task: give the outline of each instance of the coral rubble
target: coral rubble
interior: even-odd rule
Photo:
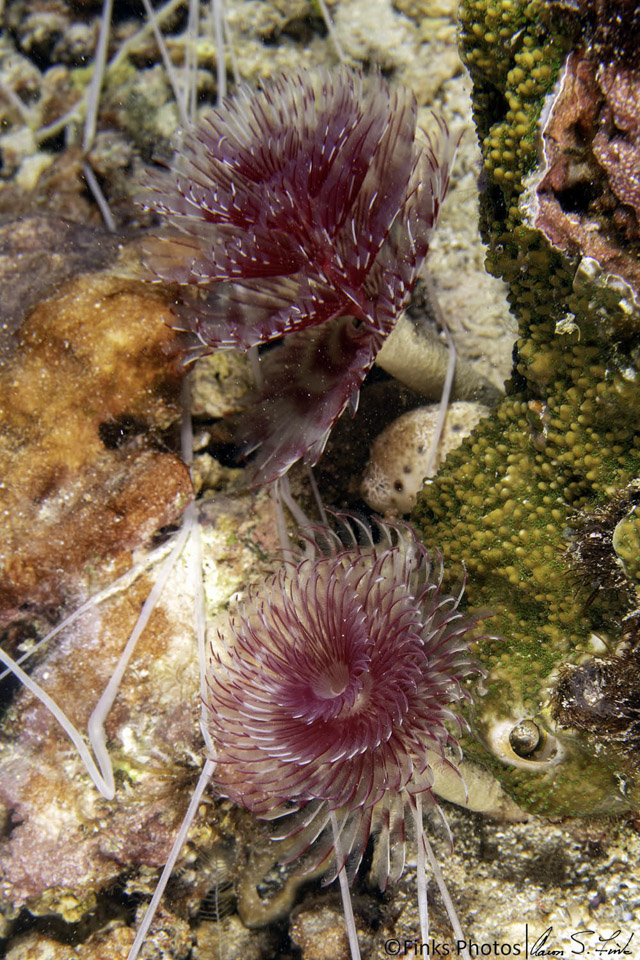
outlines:
[[[640,108],[630,93],[640,77],[636,62],[616,43],[604,43],[606,17],[629,17],[629,31],[638,30],[631,4],[548,4],[518,0],[465,0],[461,8],[461,48],[474,82],[474,112],[483,155],[485,187],[481,202],[481,227],[488,246],[488,269],[508,282],[510,303],[520,325],[515,370],[503,403],[448,460],[442,473],[426,487],[413,515],[427,543],[438,543],[447,561],[467,567],[469,602],[494,611],[492,627],[503,639],[483,643],[481,654],[490,672],[477,700],[475,724],[482,743],[468,742],[465,753],[485,759],[517,801],[535,812],[573,814],[613,811],[638,804],[637,768],[617,753],[593,711],[588,728],[554,725],[549,706],[559,672],[605,651],[607,691],[629,679],[625,624],[638,607],[635,591],[601,583],[588,564],[577,570],[575,559],[586,554],[574,546],[587,517],[592,527],[640,472],[640,415],[637,296],[638,249],[633,227],[637,174],[627,160],[634,149]],[[589,185],[596,161],[609,187],[595,198]],[[566,92],[578,75],[586,78],[573,101]],[[610,562],[624,579],[628,568],[617,563],[610,534]],[[524,721],[537,732],[534,741],[519,734]],[[563,718],[572,718],[564,682]]]

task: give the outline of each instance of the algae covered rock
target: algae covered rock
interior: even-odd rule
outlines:
[[[629,160],[636,146],[640,107],[631,95],[640,74],[630,51],[639,28],[630,5],[524,3],[519,0],[467,0],[461,6],[461,49],[474,81],[474,112],[483,156],[485,187],[481,201],[481,230],[488,245],[487,268],[508,283],[510,304],[520,324],[515,368],[505,399],[448,460],[441,474],[427,485],[413,514],[426,542],[438,546],[460,576],[466,567],[468,603],[493,613],[487,630],[501,639],[482,640],[479,651],[489,672],[477,695],[473,726],[480,739],[467,742],[466,755],[485,760],[519,803],[540,814],[580,814],[614,811],[638,805],[638,770],[632,752],[618,749],[622,730],[634,727],[630,705],[638,699],[638,672],[628,667],[638,644],[637,603],[632,560],[625,558],[635,537],[636,478],[640,475],[640,413],[639,368],[637,186]],[[570,703],[569,673],[597,659],[607,664],[598,673],[607,680],[591,690],[604,707],[581,719],[579,705]],[[622,705],[615,720],[618,745],[611,739],[608,703],[613,689]],[[581,104],[566,94],[581,76]],[[582,137],[580,159],[574,151],[578,134]]]

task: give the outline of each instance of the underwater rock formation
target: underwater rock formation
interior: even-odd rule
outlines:
[[[158,528],[176,521],[192,494],[188,472],[179,457],[169,451],[168,437],[179,418],[180,372],[173,331],[165,323],[171,314],[163,300],[149,287],[95,270],[108,262],[113,270],[117,252],[116,239],[84,227],[36,216],[3,226],[0,236],[0,267],[3,277],[3,330],[0,373],[2,431],[0,453],[2,527],[0,541],[0,623],[4,626],[54,614],[57,606],[86,599],[82,591],[99,589],[114,570],[96,572],[104,564],[130,561],[130,552],[150,538]],[[96,273],[85,272],[90,259]]]
[[[638,800],[637,762],[621,757],[593,714],[588,732],[571,724],[566,681],[562,700],[567,729],[553,723],[549,704],[561,669],[587,662],[596,654],[606,660],[607,690],[639,683],[622,652],[631,642],[624,626],[638,608],[636,592],[602,582],[575,544],[587,519],[594,523],[612,500],[621,498],[640,470],[640,425],[637,287],[638,242],[632,226],[637,183],[627,158],[635,148],[639,108],[637,98],[625,97],[624,112],[616,94],[638,83],[637,62],[627,56],[619,37],[638,33],[632,4],[548,4],[515,0],[465,0],[461,8],[461,47],[474,82],[474,113],[484,161],[485,188],[481,201],[481,228],[488,247],[487,268],[508,283],[510,304],[519,322],[516,365],[506,398],[449,459],[440,475],[425,487],[413,517],[426,543],[440,546],[446,562],[466,566],[468,602],[494,611],[491,628],[504,639],[482,642],[480,655],[490,674],[478,692],[474,725],[482,743],[467,741],[464,754],[487,761],[510,794],[524,807],[545,814],[583,814],[632,808]],[[567,115],[566,85],[573,72],[586,72],[594,83],[582,85],[580,111]],[[597,161],[610,189],[596,198],[590,186],[590,165]],[[561,116],[569,137],[551,138],[549,123]],[[571,139],[580,136],[586,167],[578,169]],[[606,254],[585,239],[597,233],[606,239]],[[566,180],[550,179],[549,164]],[[619,267],[631,260],[634,270]]]
[[[55,914],[68,923],[77,923],[92,913],[100,896],[119,883],[131,897],[149,891],[155,882],[148,869],[163,865],[189,799],[202,747],[198,724],[198,663],[193,624],[194,588],[187,550],[174,567],[119,688],[117,701],[107,718],[105,727],[117,783],[116,795],[110,802],[98,794],[73,746],[47,708],[22,688],[0,725],[0,818],[4,828],[0,846],[0,930],[25,907],[35,916]],[[138,553],[139,566],[109,591],[108,595],[60,633],[31,673],[84,733],[89,717],[114,668],[171,545],[170,540],[151,553]],[[223,496],[201,507],[207,612],[212,621],[251,572],[266,568],[255,557],[274,553],[275,543],[272,502],[263,492],[240,506]],[[180,884],[172,900],[195,911],[207,888],[207,872],[201,864],[195,878]],[[197,832],[197,849],[201,855],[219,840],[218,823],[213,810]],[[172,931],[178,921],[172,907],[166,906],[167,929]],[[113,904],[106,914],[122,914]]]
[[[138,552],[163,528],[176,522],[193,494],[188,470],[174,450],[182,375],[176,358],[175,335],[166,323],[170,313],[162,298],[143,284],[120,277],[119,244],[114,236],[51,218],[35,216],[4,224],[0,232],[0,270],[3,280],[0,386],[3,431],[0,437],[0,620],[3,650],[16,656],[32,647],[48,626],[108,585],[112,592],[37,653],[32,673],[82,730],[150,590],[149,564]],[[0,928],[27,903],[33,914],[55,913],[73,923],[95,908],[97,892],[114,881],[124,862],[161,863],[182,811],[163,796],[167,764],[182,749],[197,750],[192,654],[181,640],[179,620],[158,613],[148,637],[157,672],[161,658],[171,672],[172,690],[186,689],[184,705],[171,713],[173,751],[166,762],[156,753],[147,804],[124,802],[108,810],[85,775],[78,757],[48,709],[22,688],[5,712],[0,729]],[[119,775],[141,784],[139,763],[150,742],[145,738],[145,710],[156,701],[155,716],[146,733],[167,741],[166,698],[157,685],[150,695],[144,671],[135,671],[106,733],[120,742]],[[135,566],[138,559],[143,567],[115,587],[112,582]],[[3,687],[5,706],[12,687]]]

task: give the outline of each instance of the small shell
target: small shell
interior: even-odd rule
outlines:
[[[418,408],[403,415],[387,427],[375,440],[371,448],[370,459],[365,469],[361,485],[361,497],[374,509],[381,513],[389,512],[410,513],[425,479],[431,441],[437,420],[439,405],[435,404]],[[458,401],[453,403],[449,407],[435,463],[436,472],[449,453],[458,447],[481,419],[489,414],[489,408],[479,403]]]
[[[563,745],[549,732],[538,718],[513,717],[495,722],[488,730],[486,734],[487,745],[492,753],[504,764],[531,771],[542,771],[559,763],[564,755]]]

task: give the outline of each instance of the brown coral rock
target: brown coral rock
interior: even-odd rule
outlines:
[[[176,591],[155,608],[104,726],[116,772],[117,797],[110,803],[101,798],[88,777],[81,760],[47,708],[24,689],[17,695],[0,731],[0,802],[10,815],[11,830],[5,830],[0,846],[0,905],[15,909],[26,904],[34,914],[58,913],[66,922],[76,922],[95,906],[97,892],[116,878],[125,865],[163,865],[184,811],[194,776],[187,766],[199,752],[197,682],[197,660],[193,646],[190,617],[193,599],[183,579]],[[108,681],[153,583],[149,576],[144,576],[85,614],[63,633],[54,647],[32,674],[80,730],[86,730],[88,719]]]
[[[0,223],[0,283],[2,287],[2,297],[0,301],[0,349],[3,353],[16,348],[15,335],[24,319],[44,298],[52,295],[58,286],[80,273],[97,270],[116,259],[120,242],[116,236],[96,229],[50,216],[33,215]]]
[[[113,559],[148,539],[156,529],[177,519],[191,494],[188,472],[178,457],[168,451],[163,435],[178,419],[178,398],[181,376],[172,332],[165,324],[170,315],[164,301],[140,283],[89,273],[68,281],[53,298],[41,302],[11,336],[0,363],[0,473],[3,482],[0,486],[0,624],[18,621],[26,611],[40,613],[78,594],[74,585],[102,561]],[[26,267],[33,266],[33,250]]]
[[[8,924],[24,906],[33,916],[54,915],[61,921],[74,924],[91,917],[121,918],[112,901],[101,895],[122,883],[128,896],[149,895],[156,883],[152,868],[164,865],[189,801],[202,763],[203,745],[198,723],[200,711],[198,654],[193,622],[196,591],[187,543],[182,556],[176,560],[132,656],[105,721],[105,735],[116,783],[115,797],[108,801],[98,794],[79,755],[48,709],[27,690],[20,689],[0,726],[0,924],[4,915]],[[64,628],[30,673],[84,735],[89,719],[131,635],[143,605],[171,551],[175,538],[147,554],[139,550],[139,563],[102,598]],[[201,505],[201,536],[207,610],[212,625],[234,592],[259,570],[263,577],[271,561],[263,559],[277,548],[273,503],[265,492],[243,499],[220,496]],[[160,957],[184,957],[189,950],[165,945],[179,917],[196,908],[212,884],[194,849],[210,851],[220,833],[213,803],[192,832],[183,856],[196,872],[190,877],[177,872],[170,898],[150,935]],[[63,938],[70,933],[58,926],[52,935]]]
[[[106,932],[93,936],[85,943],[72,948],[67,944],[60,943],[41,934],[27,934],[16,940],[6,954],[7,960],[72,960],[125,960],[133,941],[133,933],[126,927],[114,927]]]

